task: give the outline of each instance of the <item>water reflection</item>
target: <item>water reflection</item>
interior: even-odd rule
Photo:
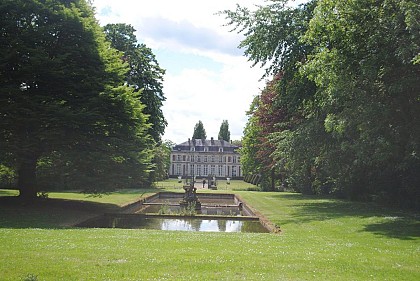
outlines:
[[[136,216],[119,217],[103,216],[103,217],[78,225],[81,227],[108,228],[130,228],[163,230],[174,231],[191,231],[214,232],[268,232],[268,230],[261,225],[258,220],[246,220],[224,219],[183,218],[166,218],[158,217]]]
[[[190,231],[217,232],[241,232],[244,224],[248,224],[250,223],[245,221],[227,220],[207,220],[193,219],[189,220],[181,219],[163,219],[162,221],[161,230],[167,230]]]

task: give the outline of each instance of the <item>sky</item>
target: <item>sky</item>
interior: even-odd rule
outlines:
[[[163,139],[178,143],[182,143],[192,137],[195,124],[202,120],[208,139],[212,137],[217,138],[222,120],[228,120],[232,140],[241,140],[247,120],[246,112],[249,108],[253,98],[264,88],[265,82],[262,78],[265,70],[257,66],[251,68],[252,64],[244,55],[244,50],[237,48],[244,36],[231,31],[231,27],[225,25],[228,21],[221,15],[215,15],[219,11],[235,9],[237,3],[251,9],[256,9],[256,5],[263,5],[266,0],[179,0],[175,1],[165,0],[94,0],[93,4],[96,10],[96,17],[102,26],[109,23],[122,23],[131,24],[136,30],[136,36],[139,43],[143,43],[153,51],[161,68],[166,70],[163,83],[163,91],[166,98],[162,109],[165,117],[168,122]]]

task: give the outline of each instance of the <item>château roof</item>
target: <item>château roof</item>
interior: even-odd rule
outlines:
[[[224,152],[233,152],[239,147],[230,143],[230,142],[223,140],[216,140],[212,138],[210,140],[204,139],[188,139],[188,141],[176,145],[173,149],[175,151],[190,151],[192,147],[194,147],[196,152],[197,151],[205,151],[204,148],[208,148],[207,152],[208,151],[212,152],[213,151],[219,151],[219,148],[222,147]]]

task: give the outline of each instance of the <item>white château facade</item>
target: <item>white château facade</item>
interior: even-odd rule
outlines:
[[[223,140],[214,140],[212,137],[210,140],[194,139],[188,139],[188,141],[174,146],[171,152],[169,174],[170,177],[185,176],[190,176],[203,177],[214,176],[218,178],[242,178],[242,170],[240,162],[240,155],[238,151],[239,147]]]

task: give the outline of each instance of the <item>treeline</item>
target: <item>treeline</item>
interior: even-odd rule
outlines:
[[[30,200],[36,197],[39,191],[68,188],[79,189],[92,193],[101,193],[121,187],[148,187],[152,181],[166,174],[171,144],[163,144],[161,140],[166,124],[161,108],[165,99],[162,89],[164,70],[160,68],[152,51],[143,44],[138,44],[132,26],[124,24],[110,24],[103,28],[98,25],[91,2],[84,0],[30,0],[5,0],[0,3],[0,80],[0,171],[1,183],[17,187],[22,198]]]
[[[246,174],[259,174],[263,176],[261,187],[266,190],[274,190],[279,186],[308,194],[333,194],[340,197],[361,200],[374,200],[407,207],[420,208],[420,20],[420,3],[413,0],[367,0],[341,1],[319,0],[295,7],[286,6],[286,1],[275,1],[252,12],[239,6],[235,11],[224,11],[225,15],[235,30],[246,35],[240,46],[244,48],[246,56],[257,65],[266,66],[266,78],[271,77],[266,86],[255,98],[248,112],[248,122],[244,131],[242,154],[243,169]]]

